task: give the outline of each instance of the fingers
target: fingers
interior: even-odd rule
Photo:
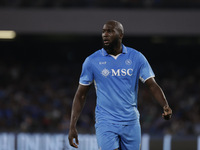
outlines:
[[[77,144],[78,146],[79,144],[79,142],[77,137],[76,136],[75,140]]]
[[[78,143],[74,144],[76,143],[72,143],[71,147],[72,146],[76,148],[78,148]]]
[[[72,147],[78,148],[79,142],[78,143],[78,138],[76,136],[75,139],[75,144],[73,139],[74,139],[75,138],[71,138],[69,136],[69,142]]]
[[[76,132],[71,132],[71,133],[69,133],[69,136],[68,139],[69,139],[69,142],[72,147],[78,148],[78,145],[79,145],[78,136]],[[74,141],[76,141],[74,142]],[[75,139],[75,140],[74,140]]]
[[[166,120],[167,120],[171,119],[171,115],[165,115],[163,112],[162,117]]]
[[[163,107],[164,113],[163,111],[162,117],[166,120],[167,120],[171,119],[172,113],[172,111],[170,107],[169,106],[165,106]]]

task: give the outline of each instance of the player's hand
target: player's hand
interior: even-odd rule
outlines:
[[[163,112],[162,117],[166,120],[167,120],[171,119],[172,113],[172,111],[170,107],[168,106],[164,106],[163,108]]]
[[[78,138],[78,134],[76,129],[70,129],[68,137],[69,142],[72,147],[78,148],[79,143]],[[73,140],[73,139],[75,139],[75,144]]]

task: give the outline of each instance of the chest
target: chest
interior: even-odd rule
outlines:
[[[134,76],[138,71],[138,65],[136,61],[135,61],[133,57],[129,57],[124,55],[125,54],[122,54],[116,57],[110,56],[110,55],[105,57],[101,57],[95,60],[93,66],[94,64],[93,72],[95,77],[98,78],[103,78],[101,77],[108,78],[116,77],[121,78],[130,78]]]

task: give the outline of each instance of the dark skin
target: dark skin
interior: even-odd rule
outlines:
[[[123,31],[123,27],[117,23],[112,21],[110,21],[106,23],[103,27],[102,33],[102,37],[104,48],[107,52],[109,54],[115,55],[115,56],[121,53],[122,53],[122,45]]]
[[[103,26],[102,35],[103,42],[104,48],[108,54],[115,55],[115,56],[121,53],[122,53],[122,40],[124,32],[123,27],[119,22],[115,21],[109,21]],[[70,145],[76,148],[78,148],[78,143],[79,145],[78,138],[78,133],[76,127],[77,122],[83,108],[86,100],[86,96],[91,86],[87,86],[79,84],[78,88],[75,95],[73,102],[71,117],[69,135],[68,137]],[[153,77],[145,81],[145,84],[148,88],[155,99],[156,99],[163,109],[162,117],[167,120],[171,119],[172,112],[171,108],[170,108],[163,92],[159,85],[158,85]],[[74,144],[73,139],[75,139],[75,143]],[[119,149],[114,149],[117,150]]]

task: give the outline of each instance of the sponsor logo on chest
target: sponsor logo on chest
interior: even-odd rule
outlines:
[[[120,69],[110,69],[110,70],[106,68],[104,68],[101,73],[104,77],[106,77],[110,75],[113,76],[132,76],[133,74],[133,69],[132,68],[124,69],[126,68]]]
[[[113,68],[107,69],[110,67],[106,66],[108,68],[104,68],[101,72],[101,73],[104,77],[111,76],[132,76],[133,74],[133,68],[129,68],[132,63],[133,62],[129,59],[126,59],[125,61],[125,65],[123,69],[123,67],[119,69],[115,69]],[[99,62],[99,65],[105,65],[108,63],[105,61],[103,62]],[[125,66],[129,66],[128,68]]]
[[[110,76],[108,75],[113,76],[119,76],[117,77],[122,76],[132,76],[133,74],[133,68],[130,68],[130,66],[132,63],[133,62],[129,59],[126,59],[124,63],[125,63],[125,66],[119,69],[116,69],[112,68],[108,69],[110,67],[107,66],[105,67],[109,67],[107,68],[104,68],[101,72],[101,74],[105,77]],[[108,63],[105,61],[103,62],[99,62],[99,65],[105,65]],[[128,69],[127,67],[128,65]]]

